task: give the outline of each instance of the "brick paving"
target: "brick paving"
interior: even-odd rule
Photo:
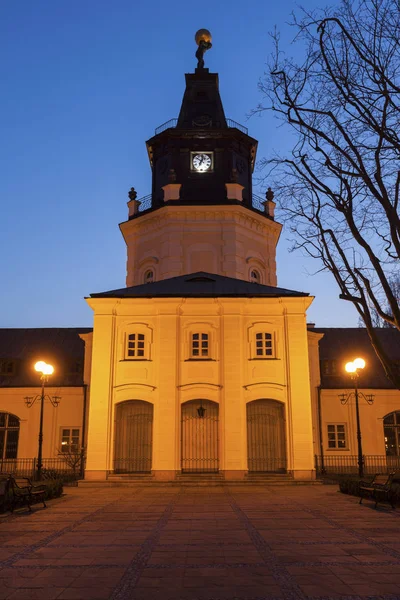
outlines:
[[[334,486],[269,487],[246,487],[233,485],[224,487],[67,488],[63,498],[49,502],[49,509],[36,508],[32,514],[24,510],[12,516],[0,518],[0,600],[276,600],[330,600],[400,600],[400,510],[394,511],[384,505],[374,511],[372,502],[359,506],[356,498],[339,494]]]

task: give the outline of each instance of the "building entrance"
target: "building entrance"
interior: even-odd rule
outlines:
[[[267,399],[260,399],[247,404],[247,438],[248,468],[249,472],[286,472],[286,467],[285,418],[284,417],[284,405],[278,401]]]
[[[181,410],[181,467],[182,473],[207,473],[218,472],[219,468],[219,451],[218,428],[219,407],[217,403],[207,400],[193,400],[183,404]]]
[[[152,440],[153,418],[153,405],[147,402],[139,400],[130,400],[118,404],[116,408],[115,435],[114,473],[147,473],[151,472],[152,464]]]

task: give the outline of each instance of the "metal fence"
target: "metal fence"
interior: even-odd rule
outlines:
[[[69,466],[63,457],[58,457],[54,458],[46,458],[42,459],[42,473],[43,479],[61,479],[65,482],[71,481],[75,481],[81,478],[81,470],[79,464],[75,469],[71,466]],[[0,472],[35,479],[37,471],[37,458],[19,458],[17,459],[0,459]]]
[[[323,457],[316,455],[315,460],[316,470],[318,475],[329,474],[358,474],[358,455],[334,456],[325,455]],[[370,455],[363,455],[364,474],[368,475],[372,475],[376,473],[387,473],[400,470],[400,456]]]
[[[139,199],[140,204],[139,205],[137,214],[131,216],[130,218],[133,218],[139,214],[152,208],[153,206],[152,197],[151,193]],[[265,215],[265,210],[264,206],[265,198],[253,194],[252,199],[252,207],[258,211],[261,212]]]
[[[155,135],[157,135],[169,128],[174,128],[177,126],[178,120],[177,118],[173,118],[159,126],[155,130]],[[248,128],[233,120],[234,119],[227,118],[226,120],[228,128],[236,128],[246,135],[248,134]]]

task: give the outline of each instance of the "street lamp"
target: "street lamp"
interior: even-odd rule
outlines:
[[[49,376],[53,374],[54,370],[53,366],[42,361],[38,361],[34,366],[35,370],[41,374],[40,378],[42,383],[41,393],[33,397],[23,397],[28,408],[32,407],[36,400],[40,400],[40,419],[38,443],[37,480],[41,481],[42,465],[42,455],[43,433],[43,421],[44,401],[45,399],[49,400],[54,407],[57,407],[61,398],[58,396],[51,397],[45,394],[45,383],[47,383]]]
[[[361,358],[357,358],[350,362],[346,363],[345,368],[346,372],[349,373],[354,383],[354,392],[350,392],[349,394],[340,394],[339,397],[342,405],[346,404],[351,398],[353,396],[355,397],[356,417],[357,436],[358,454],[358,467],[359,477],[362,478],[364,473],[363,470],[363,460],[362,441],[359,411],[359,397],[361,396],[370,406],[373,402],[375,397],[371,394],[367,395],[359,391],[358,386],[359,371],[365,368],[366,362]]]

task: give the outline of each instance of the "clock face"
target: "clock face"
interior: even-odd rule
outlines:
[[[209,152],[208,154],[204,153],[199,153],[192,156],[192,168],[198,172],[205,172],[210,170],[212,166],[212,156]]]

